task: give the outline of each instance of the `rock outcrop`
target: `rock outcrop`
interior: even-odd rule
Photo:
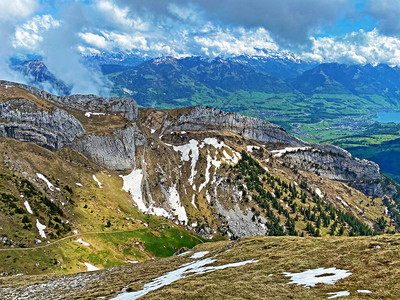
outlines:
[[[92,135],[86,135],[68,145],[68,147],[78,151],[82,153],[94,162],[102,167],[114,170],[131,170],[135,165],[135,138],[137,134],[136,127],[129,127],[122,130],[117,130],[112,136],[104,135],[100,136]]]
[[[0,102],[0,119],[8,122],[0,122],[0,135],[4,137],[9,137],[29,142],[33,142],[41,146],[51,150],[58,150],[74,140],[81,135],[85,133],[83,126],[75,117],[69,114],[64,110],[56,108],[52,111],[38,108],[35,104],[25,99],[12,99],[5,102]]]
[[[175,130],[179,131],[182,130],[226,130],[235,132],[249,139],[255,140],[262,144],[274,143],[278,143],[286,145],[291,145],[301,147],[309,144],[286,132],[284,129],[276,125],[260,119],[241,115],[237,113],[231,113],[212,108],[204,107],[193,107],[183,114],[176,120],[167,119],[161,131],[163,133]]]

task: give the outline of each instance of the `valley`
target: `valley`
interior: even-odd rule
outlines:
[[[112,94],[118,96],[132,96],[142,106],[168,109],[198,105],[209,106],[260,118],[278,124],[290,132],[307,141],[319,143],[330,143],[345,148],[357,156],[377,162],[381,167],[383,172],[399,182],[400,169],[397,165],[389,166],[380,150],[384,148],[397,158],[399,154],[396,144],[398,129],[396,124],[375,122],[376,115],[383,112],[398,110],[400,98],[398,93],[399,79],[399,68],[385,65],[349,65],[333,63],[316,65],[308,62],[258,57],[241,57],[209,60],[198,57],[180,59],[168,58],[151,60],[125,71],[107,75],[114,84]]]

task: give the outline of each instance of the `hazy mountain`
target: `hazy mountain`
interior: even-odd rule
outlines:
[[[19,71],[22,75],[26,77],[28,83],[42,89],[48,90],[60,95],[69,95],[72,89],[72,88],[60,80],[56,78],[56,76],[48,70],[48,69],[41,59],[40,59],[21,62],[12,66],[13,69]]]

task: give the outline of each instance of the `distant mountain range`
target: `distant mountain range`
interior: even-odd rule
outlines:
[[[386,65],[350,65],[334,63],[319,64],[303,61],[292,56],[279,56],[257,57],[241,56],[229,58],[217,58],[189,57],[177,59],[169,57],[148,59],[136,55],[120,53],[104,53],[85,56],[83,61],[88,67],[100,70],[107,79],[112,82],[111,96],[134,98],[140,106],[164,109],[202,105],[262,118],[274,122],[304,139],[314,142],[329,142],[345,148],[362,157],[376,161],[382,166],[382,170],[400,182],[400,163],[388,162],[381,154],[384,149],[400,155],[400,140],[396,137],[400,129],[394,124],[373,124],[372,116],[378,112],[398,110],[400,106],[400,68]],[[40,60],[36,59],[31,61],[15,62],[13,67],[29,78],[29,83],[61,95],[68,95],[71,89],[52,74]]]

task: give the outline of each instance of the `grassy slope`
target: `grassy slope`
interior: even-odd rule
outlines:
[[[398,299],[400,295],[398,287],[400,264],[399,253],[400,235],[389,236],[340,238],[336,237],[314,238],[284,237],[249,237],[233,242],[227,241],[203,244],[195,247],[193,251],[210,251],[209,257],[217,257],[217,265],[253,259],[258,262],[239,267],[216,271],[210,273],[184,278],[161,289],[149,293],[141,299],[291,299],[327,299],[329,292],[349,291],[351,295],[345,299]],[[0,288],[11,287],[13,292],[17,294],[34,289],[36,283],[58,282],[57,291],[44,291],[41,297],[60,295],[66,298],[92,299],[98,296],[109,296],[118,294],[122,289],[130,291],[140,290],[144,284],[192,260],[187,255],[183,257],[172,257],[150,261],[132,266],[128,266],[92,273],[91,278],[79,277],[80,289],[71,289],[68,284],[74,280],[74,275],[62,279],[58,277],[17,277],[5,278],[0,285]],[[349,277],[340,280],[333,285],[320,284],[311,288],[288,284],[290,280],[282,272],[300,272],[318,267],[346,269],[352,273]],[[370,290],[372,294],[360,294],[356,290]],[[4,294],[7,290],[1,290]]]
[[[182,247],[192,247],[204,240],[163,219],[145,216],[134,207],[128,193],[121,190],[123,180],[114,172],[102,171],[80,154],[70,150],[63,150],[58,153],[53,153],[33,144],[20,142],[9,139],[1,139],[0,148],[2,153],[7,153],[9,163],[1,159],[0,187],[2,192],[15,195],[17,199],[16,205],[23,210],[22,214],[11,214],[9,209],[5,208],[0,211],[2,222],[1,237],[6,236],[16,242],[15,248],[0,245],[0,258],[4,262],[0,267],[0,272],[23,273],[33,274],[55,272],[76,272],[84,270],[83,262],[89,262],[100,268],[126,264],[128,260],[139,261],[155,257],[164,257],[172,254]],[[64,212],[62,223],[68,221],[72,228],[68,231],[60,233],[47,225],[55,217],[42,203],[40,198],[29,197],[19,198],[19,193],[14,187],[14,177],[23,178],[22,171],[27,173],[32,182],[37,181],[36,190],[54,201]],[[33,243],[34,238],[40,238],[35,223],[37,217],[46,227],[47,240],[42,239],[44,244],[48,239],[51,244],[38,247]],[[61,192],[50,192],[43,183],[35,178],[35,172],[41,172],[54,184],[58,178]],[[21,216],[28,216],[32,226],[27,229],[22,228]],[[34,211],[34,215],[29,214],[23,207],[26,199]],[[100,189],[92,177],[93,173],[103,183],[104,188]],[[90,248],[74,242],[79,238],[90,244]],[[72,189],[72,193],[64,191],[67,184]],[[74,183],[81,183],[84,187],[79,187]],[[34,249],[17,249],[22,245],[26,248]],[[50,232],[56,234],[51,239]],[[148,228],[144,223],[149,224]],[[58,242],[62,238],[66,238]]]

